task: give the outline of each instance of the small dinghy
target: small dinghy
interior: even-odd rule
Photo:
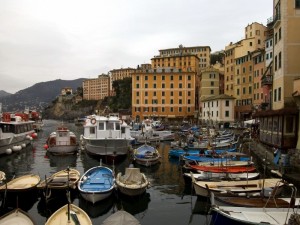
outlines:
[[[0,224],[3,225],[19,225],[17,224],[24,225],[36,225],[36,222],[30,217],[28,213],[24,211],[19,208],[16,209],[11,211],[4,215],[0,217]]]

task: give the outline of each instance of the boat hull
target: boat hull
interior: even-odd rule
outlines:
[[[68,208],[70,207],[70,211],[75,213],[76,216],[79,222],[79,224],[90,225],[92,225],[92,221],[91,220],[84,210],[73,204],[63,206],[51,215],[45,224],[45,225],[49,225],[68,224],[75,224],[73,221],[72,216],[71,214],[70,219],[68,222]]]
[[[210,225],[263,225],[267,224],[272,225],[282,225],[289,221],[289,219],[294,213],[293,209],[287,208],[256,208],[234,207],[220,207],[213,206],[211,209],[211,214],[212,216]]]
[[[101,166],[96,166],[98,167],[93,167],[91,168],[82,175],[78,183],[78,189],[80,193],[80,194],[83,198],[84,199],[94,204],[95,203],[99,201],[101,201],[107,198],[113,193],[114,189],[114,185],[115,181],[113,172],[110,168]]]
[[[270,195],[276,186],[276,195],[280,195],[283,185],[284,185],[280,179],[273,178],[267,179],[236,181],[209,182],[203,181],[195,181],[193,176],[193,185],[196,195],[204,197],[210,197],[211,193],[214,193],[215,196],[259,196],[263,191],[263,195],[266,196]]]
[[[129,146],[129,141],[125,139],[98,139],[90,139],[84,138],[86,152],[89,154],[96,156],[104,156],[108,155],[115,156],[124,156],[128,154]]]
[[[47,151],[51,153],[51,154],[58,155],[63,155],[74,154],[76,153],[78,149],[78,145],[54,145],[56,146],[52,146],[47,149]]]
[[[20,209],[16,209],[4,215],[0,218],[0,224],[15,224],[30,225],[34,225],[36,224],[34,220],[29,216],[29,214],[24,211]]]
[[[11,134],[7,137],[0,140],[0,155],[9,154],[13,152],[19,151],[23,148],[31,144],[32,142],[31,134],[35,133],[33,129],[32,131],[20,134]],[[17,147],[19,148],[16,148]]]

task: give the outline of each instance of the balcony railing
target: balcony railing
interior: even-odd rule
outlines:
[[[271,75],[266,75],[262,78],[261,83],[261,85],[272,85],[273,82],[272,77]]]

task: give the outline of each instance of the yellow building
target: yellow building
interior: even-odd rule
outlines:
[[[121,80],[128,77],[131,77],[133,72],[135,72],[136,69],[132,68],[128,68],[130,67],[126,68],[116,69],[110,71],[110,88],[111,92],[110,95],[114,95],[114,91],[112,86],[113,82],[117,80]]]
[[[83,81],[83,99],[86,100],[101,100],[108,96],[109,96],[110,90],[110,79],[109,75],[103,74],[102,74],[97,77],[99,78],[92,79],[88,79]]]
[[[181,45],[180,44],[178,48],[163,49],[159,51],[161,57],[165,57],[178,55],[189,54],[197,55],[197,56],[199,59],[199,69],[201,70],[205,68],[210,66],[210,58],[211,48],[208,46],[202,46],[188,47],[184,47]],[[163,66],[167,66],[169,67],[173,66],[172,64],[167,62],[168,63]]]
[[[273,62],[271,63],[273,74],[272,73],[273,83],[271,91],[271,110],[258,112],[256,115],[260,121],[260,141],[272,146],[282,149],[284,151],[300,146],[300,142],[297,146],[297,139],[299,139],[299,133],[297,129],[299,127],[299,111],[296,103],[298,99],[294,83],[300,75],[300,65],[299,61],[300,45],[300,30],[298,29],[300,26],[300,0],[294,0],[286,1],[284,0],[273,0],[273,19],[272,23],[273,27]]]
[[[253,64],[252,53],[258,49],[263,49],[265,42],[265,35],[266,27],[263,25],[255,22],[245,27],[245,39],[242,40],[234,44],[230,43],[230,45],[225,47],[225,79],[224,84],[225,88],[224,93],[235,98],[235,119],[240,120],[245,120],[251,118],[252,114],[253,104]]]
[[[196,94],[199,59],[196,55],[187,54],[171,56],[156,56],[151,59],[151,69],[148,67],[140,67],[132,75],[132,117],[140,121],[146,118],[166,118],[170,119],[189,118],[194,118],[195,104],[197,98]]]

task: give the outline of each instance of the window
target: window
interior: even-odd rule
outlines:
[[[179,91],[179,96],[182,96],[182,91]]]
[[[274,102],[278,101],[277,100],[277,89],[275,89],[274,92]]]
[[[226,100],[225,102],[225,106],[227,106],[228,108],[229,104],[229,100]]]
[[[229,111],[225,111],[225,117],[229,117]]]
[[[90,134],[95,134],[95,127],[90,127]]]
[[[182,75],[180,75],[179,78],[179,80],[182,80]]]
[[[174,88],[174,86],[172,82],[170,85],[170,88]]]
[[[145,104],[148,104],[148,100],[146,98],[145,100]]]
[[[146,96],[148,96],[148,92],[146,90],[145,95]]]
[[[153,94],[153,96],[156,96],[156,91],[154,91]]]
[[[170,78],[170,80],[173,80],[173,75],[171,75]]]
[[[148,76],[145,76],[145,80],[148,80]]]
[[[293,133],[294,131],[294,125],[295,123],[294,118],[295,120],[294,116],[288,116],[287,114],[286,118],[285,123],[286,121],[285,126],[285,133]]]
[[[165,92],[163,90],[162,95],[163,96],[165,96]]]
[[[279,52],[278,59],[278,69],[282,68],[281,67],[281,52]]]
[[[278,101],[281,101],[281,87],[279,87],[278,90]]]
[[[136,104],[139,104],[139,99],[137,99],[136,102]]]
[[[182,88],[182,83],[179,83],[179,88]]]
[[[156,88],[156,84],[153,84],[153,88]]]
[[[136,84],[136,88],[139,88],[139,84]]]
[[[163,74],[162,79],[163,80],[165,80],[165,76]]]
[[[210,93],[212,96],[214,94],[214,90],[211,90]]]
[[[148,84],[145,84],[145,88],[148,88]]]
[[[165,84],[163,82],[162,87],[163,88],[165,88]]]
[[[102,122],[100,122],[98,128],[98,130],[104,130],[104,123]]]
[[[173,96],[173,91],[171,91],[170,94],[170,96]]]
[[[211,81],[211,86],[214,86],[214,81]]]
[[[136,96],[139,96],[139,92],[136,92]]]
[[[182,99],[179,99],[179,104],[182,104]]]
[[[295,8],[300,8],[300,0],[295,0]]]

